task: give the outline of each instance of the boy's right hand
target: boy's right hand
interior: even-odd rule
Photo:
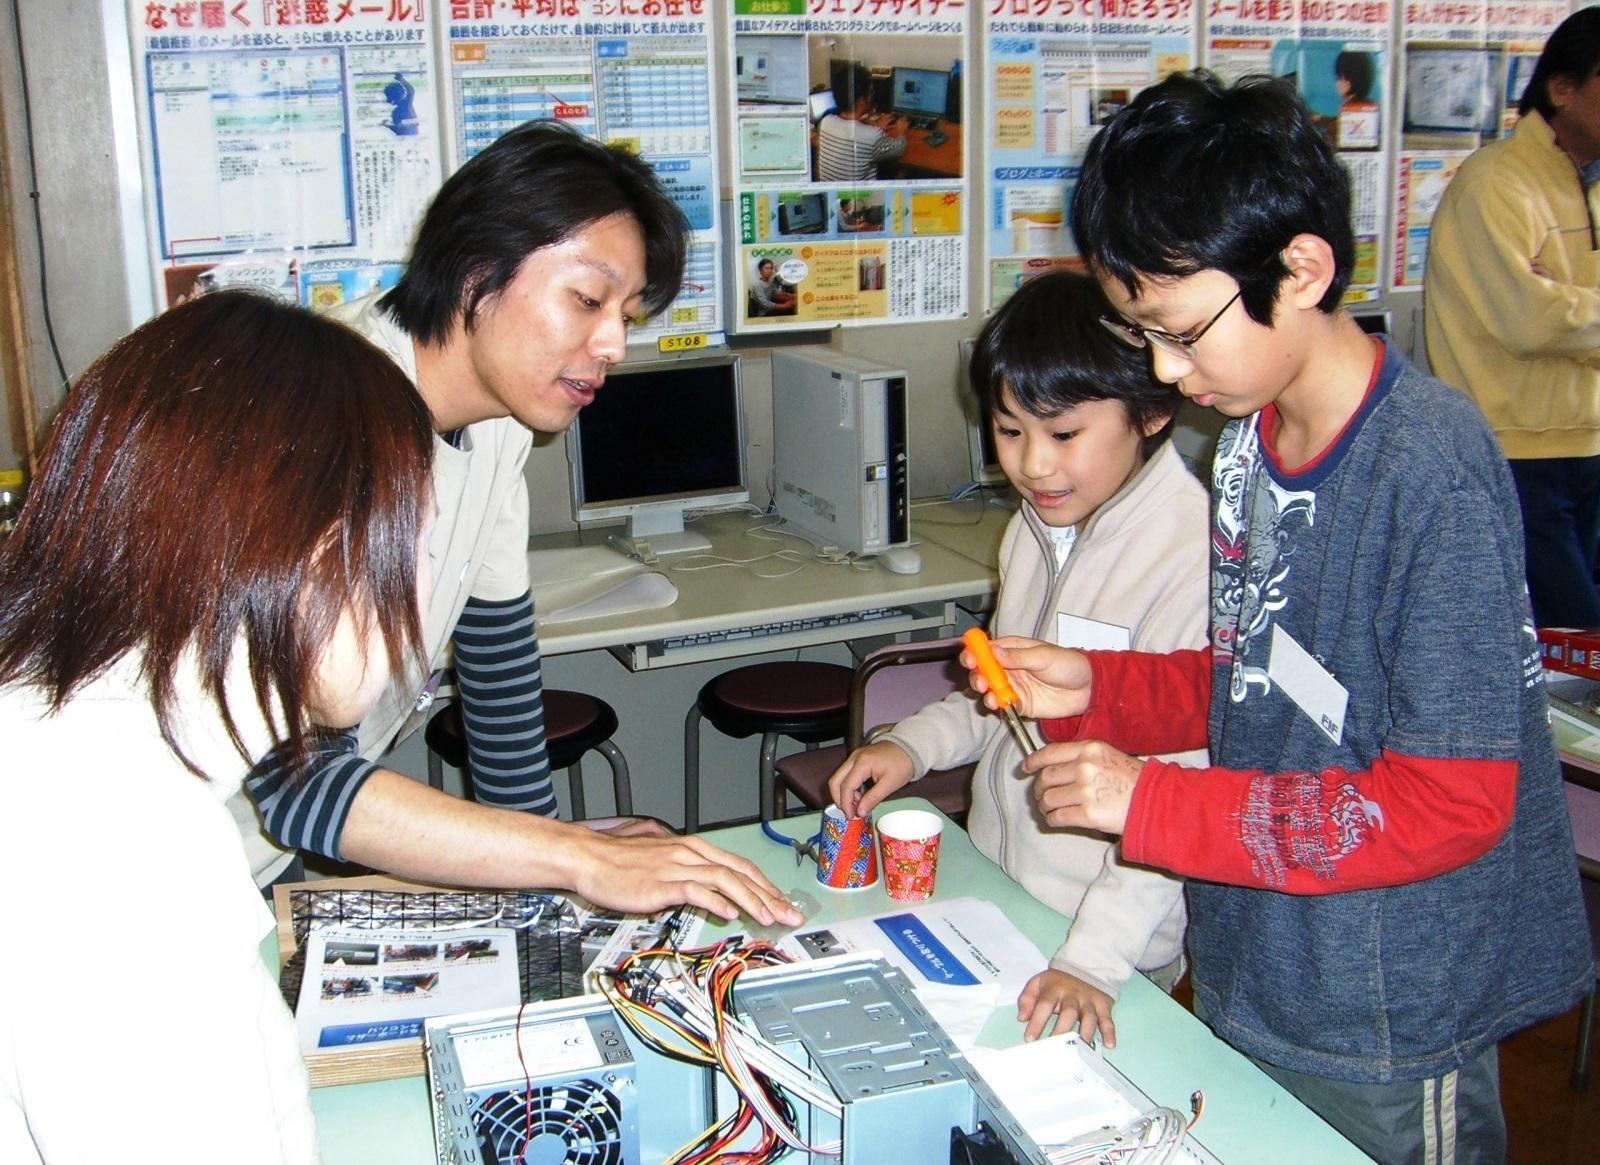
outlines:
[[[1087,656],[1081,652],[1034,639],[1007,636],[991,640],[995,658],[1004,670],[1017,697],[1016,708],[1021,715],[1034,719],[1055,719],[1080,715],[1088,708],[1092,675]],[[973,690],[984,695],[984,703],[994,711],[999,708],[969,651],[963,650],[960,660],[969,673],[969,683]]]
[[[852,752],[829,779],[828,787],[831,800],[847,817],[864,816],[880,803],[912,779],[912,763],[910,757],[898,746],[888,741],[865,745]],[[870,781],[870,788],[862,789]]]
[[[1018,1020],[1025,1023],[1024,1040],[1029,1043],[1048,1034],[1064,1034],[1075,1027],[1081,1039],[1092,1044],[1097,1033],[1106,1048],[1115,1048],[1115,1029],[1111,1017],[1113,1001],[1109,995],[1079,978],[1056,969],[1047,969],[1033,976],[1024,987],[1018,999]]]

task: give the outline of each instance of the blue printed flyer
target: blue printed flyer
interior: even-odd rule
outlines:
[[[944,901],[904,904],[879,915],[801,927],[779,943],[780,948],[801,959],[817,959],[846,953],[875,952],[901,971],[949,1036],[963,1047],[970,1047],[995,1006],[1014,999],[1028,980],[1045,966],[1046,958],[994,903],[967,897]]]

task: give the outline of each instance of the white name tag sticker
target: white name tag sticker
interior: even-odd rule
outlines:
[[[1343,725],[1349,693],[1300,645],[1281,626],[1273,624],[1267,676],[1336,744],[1341,743]]]
[[[1066,648],[1081,650],[1110,650],[1125,651],[1131,647],[1131,632],[1128,628],[1083,617],[1060,613],[1057,622],[1057,645]]]

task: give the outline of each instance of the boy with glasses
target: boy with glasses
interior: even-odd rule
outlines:
[[[1174,76],[1138,96],[1093,141],[1073,200],[1076,241],[1116,312],[1107,324],[1129,344],[1147,347],[1156,376],[1228,416],[1214,466],[1210,647],[1167,654],[1088,652],[999,640],[1027,714],[1042,718],[1049,745],[1024,762],[1040,812],[1052,826],[1122,833],[1124,859],[1187,876],[1195,1010],[1220,1034],[1378,1161],[1502,1161],[1505,1149],[1495,1043],[1521,1027],[1568,1008],[1588,989],[1593,968],[1526,590],[1515,488],[1486,425],[1465,397],[1414,370],[1398,351],[1367,336],[1339,306],[1353,262],[1347,177],[1305,108],[1282,83],[1257,79],[1227,88],[1204,74]],[[1209,744],[1213,766],[1197,770],[1140,756]]]

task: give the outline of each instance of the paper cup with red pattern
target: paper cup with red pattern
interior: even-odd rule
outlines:
[[[909,809],[890,812],[879,818],[877,822],[886,892],[890,898],[899,901],[922,901],[928,899],[934,891],[942,823],[940,816],[928,811]]]
[[[874,831],[870,819],[865,817],[847,818],[837,806],[829,804],[822,815],[817,878],[820,884],[833,889],[849,890],[864,889],[877,883],[878,877]]]

